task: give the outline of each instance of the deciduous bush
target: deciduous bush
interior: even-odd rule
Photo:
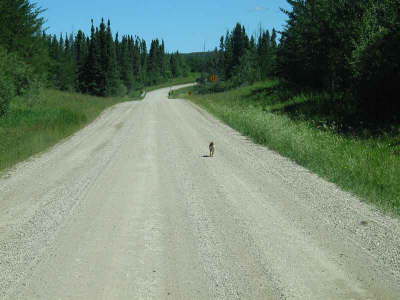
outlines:
[[[6,50],[0,47],[0,117],[7,113],[11,99],[16,95],[16,87],[14,82],[13,77],[10,71],[10,67],[9,62],[11,61],[10,57],[6,51]]]
[[[354,84],[361,110],[368,114],[369,117],[379,121],[392,119],[398,117],[398,111],[400,108],[400,101],[397,100],[400,93],[400,58],[399,54],[400,44],[400,16],[398,13],[400,9],[400,2],[391,0],[384,0],[378,2],[372,1],[365,13],[359,29],[359,39],[356,44],[352,57],[352,64],[354,72]]]
[[[0,46],[0,116],[6,114],[9,109],[10,104],[13,97],[25,95],[27,96],[27,101],[33,101],[37,95],[40,87],[40,81],[29,66],[25,63],[14,53],[8,53],[5,49]]]

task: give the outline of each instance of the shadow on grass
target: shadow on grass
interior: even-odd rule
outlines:
[[[400,141],[400,122],[394,122],[393,120],[379,121],[374,121],[370,116],[363,114],[361,109],[355,104],[350,94],[342,93],[312,92],[303,90],[280,83],[276,83],[266,87],[255,87],[242,96],[245,100],[253,104],[261,106],[265,112],[281,114],[288,116],[291,120],[298,121],[306,121],[313,127],[324,130],[328,130],[338,134],[362,139],[377,138],[383,137],[389,139],[393,139],[395,142]]]

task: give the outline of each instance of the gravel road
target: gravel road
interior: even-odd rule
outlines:
[[[122,103],[107,110],[94,122],[70,138],[60,143],[48,151],[16,166],[0,178],[0,298],[9,299],[386,299],[400,299],[400,221],[383,215],[351,195],[266,148],[256,145],[196,106],[184,100],[167,100],[168,88],[148,93],[144,101]],[[206,157],[210,140],[216,143],[215,158]]]

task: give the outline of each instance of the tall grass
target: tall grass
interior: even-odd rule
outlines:
[[[0,118],[0,170],[3,170],[29,157],[34,154],[42,151],[58,142],[60,140],[72,134],[96,118],[105,108],[125,100],[121,98],[101,98],[73,93],[69,93],[52,90],[43,90],[37,103],[31,105],[23,98],[16,98],[12,103],[10,112],[4,117]]]
[[[324,178],[376,205],[381,209],[399,216],[400,212],[400,156],[393,151],[386,138],[360,138],[339,134],[334,130],[327,127],[318,128],[313,120],[291,118],[281,110],[275,111],[276,106],[285,104],[276,102],[275,95],[260,95],[259,91],[272,86],[274,82],[265,83],[258,83],[252,86],[221,93],[203,95],[195,94],[189,95],[187,91],[196,89],[191,87],[176,92],[176,97],[184,97],[203,107],[233,128],[250,137],[256,142],[265,145],[305,167]],[[297,96],[297,98],[287,99],[287,104],[291,105],[295,102],[303,102],[308,100],[303,96]]]
[[[33,155],[42,151],[55,144],[64,138],[69,136],[86,125],[94,120],[104,109],[120,102],[132,100],[137,100],[141,98],[141,92],[137,91],[125,97],[116,97],[102,98],[74,93],[62,92],[55,90],[43,90],[34,103],[25,98],[17,98],[13,100],[9,113],[5,116],[0,118],[0,171],[4,170],[12,166],[16,163],[26,159]],[[148,91],[173,85],[195,82],[197,74],[192,73],[188,77],[172,79],[165,83],[156,86],[146,87]]]

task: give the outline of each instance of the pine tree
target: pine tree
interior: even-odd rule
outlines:
[[[145,46],[141,45],[141,41],[138,37],[135,39],[132,37],[130,40],[130,59],[131,59],[133,75],[135,79],[137,86],[139,82],[144,83],[145,81],[146,59],[147,54],[146,51],[145,42],[143,41]],[[141,54],[141,47],[143,47],[144,54]]]
[[[110,20],[106,24],[103,18],[97,28],[92,21],[91,34],[88,38],[81,30],[75,35],[62,35],[58,38],[44,34],[42,36],[51,59],[51,64],[48,68],[50,74],[48,80],[57,88],[65,90],[74,88],[81,92],[100,96],[123,95],[134,90],[142,89],[144,85],[158,83],[172,77],[187,73],[187,68],[179,54],[174,54],[175,67],[173,76],[171,69],[171,55],[165,53],[165,43],[157,39],[152,41],[150,53],[147,53],[146,41],[136,36],[123,36],[121,42],[118,32],[113,39]]]
[[[46,61],[47,55],[45,44],[42,38],[42,27],[44,23],[44,19],[39,15],[44,11],[35,4],[31,4],[29,0],[0,0],[0,45],[4,47],[8,52],[18,53],[18,55],[39,73],[45,73]]]
[[[60,37],[59,46],[59,56],[60,54],[59,60],[55,63],[57,68],[56,73],[56,87],[61,90],[75,90],[76,76],[76,66],[74,57],[73,46],[73,42],[71,38],[66,35],[64,39],[61,35]]]
[[[154,39],[156,40],[152,40],[149,53],[147,65],[147,69],[148,83],[151,84],[155,84],[161,81],[161,71],[162,65],[161,67],[162,61],[160,60],[161,56],[161,47],[160,43],[158,39]]]
[[[141,66],[141,72],[140,74],[141,82],[145,84],[146,83],[148,82],[148,76],[147,72],[148,68],[148,60],[147,45],[145,40],[141,39],[142,40],[138,41],[140,45]]]
[[[169,63],[171,76],[175,78],[177,77],[186,76],[188,72],[187,67],[182,58],[182,57],[178,51],[170,55]]]
[[[120,45],[120,61],[119,59],[120,67],[120,71],[121,77],[120,77],[122,81],[128,90],[129,91],[133,90],[134,81],[133,71],[132,56],[130,50],[130,43],[127,37],[124,36]]]
[[[77,90],[83,92],[85,91],[84,82],[84,72],[85,62],[87,58],[88,54],[88,49],[85,34],[80,30],[79,30],[75,39],[75,50],[76,72],[76,76],[77,80],[76,85]]]
[[[107,62],[105,71],[106,73],[106,88],[105,95],[115,95],[120,93],[119,88],[120,90],[120,83],[118,79],[118,68],[117,63],[116,50],[112,34],[110,21],[108,20],[106,35],[106,62]]]
[[[98,31],[96,31],[92,20],[90,43],[88,52],[88,56],[82,70],[82,77],[83,81],[82,86],[82,92],[100,96],[104,94],[104,87],[102,86],[103,82],[102,73],[103,71],[99,59],[100,55],[98,47]]]

